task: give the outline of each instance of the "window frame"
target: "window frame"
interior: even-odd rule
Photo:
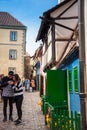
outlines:
[[[16,67],[8,67],[8,74],[9,72],[10,71],[14,71],[12,72],[16,73]]]
[[[17,31],[10,31],[10,41],[17,41]]]
[[[16,60],[17,58],[17,50],[15,49],[10,49],[9,52],[9,59],[12,60]],[[12,54],[11,52],[12,51],[16,52]],[[12,55],[12,58],[11,56]]]

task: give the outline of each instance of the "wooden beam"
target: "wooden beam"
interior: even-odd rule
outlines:
[[[54,24],[64,28],[70,30],[70,31],[74,31],[75,30],[69,27],[56,22],[55,23],[53,19],[49,19],[42,17],[40,17],[41,19],[50,23],[50,24]]]
[[[55,39],[55,41],[76,41],[76,40],[71,38],[69,39],[63,39],[65,38],[57,39],[59,38]]]
[[[74,19],[78,19],[78,16],[75,16],[71,17],[61,17],[51,18],[54,20],[69,20]]]
[[[73,3],[67,8],[58,16],[56,18],[60,17],[73,6],[78,0],[77,0]]]

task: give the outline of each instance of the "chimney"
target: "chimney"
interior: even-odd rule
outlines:
[[[64,1],[65,0],[58,0],[58,3],[60,3]]]

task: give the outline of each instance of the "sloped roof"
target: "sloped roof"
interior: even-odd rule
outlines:
[[[64,58],[65,60],[65,57],[69,54],[71,50],[74,50],[74,48],[79,46],[78,39],[78,28],[79,30],[78,25],[78,0],[66,0],[52,8],[45,12],[44,12],[42,17],[40,18],[42,19],[41,23],[36,40],[37,41],[41,40],[43,41],[46,36],[47,36],[49,28],[51,25],[55,25],[55,37],[53,44],[55,41],[55,52],[56,52],[54,56],[55,56],[55,61],[52,61],[52,59],[50,64],[50,60],[46,59],[49,61],[47,61],[47,65],[49,65],[54,62],[54,65],[57,65],[57,68],[62,62]],[[47,51],[49,51],[48,48]]]
[[[0,12],[0,27],[9,27],[7,28],[12,27],[20,27],[21,29],[21,27],[25,29],[26,29],[26,26],[24,25],[18,20],[10,14],[7,12]]]
[[[60,29],[62,33],[64,29],[65,31],[70,30],[72,32],[74,32],[76,28],[76,26],[78,22],[78,16],[77,12],[78,8],[76,9],[76,6],[75,8],[76,10],[72,10],[72,7],[77,5],[75,4],[79,1],[77,0],[66,0],[62,2],[54,7],[43,13],[43,16],[40,18],[42,19],[40,27],[38,33],[36,40],[37,41],[41,40],[41,38],[42,40],[45,34],[49,28],[50,23],[51,24],[54,24],[58,26]],[[58,12],[57,16],[55,16],[57,9],[58,11]],[[68,12],[71,10],[71,11],[69,14]],[[69,33],[68,34],[69,36]]]

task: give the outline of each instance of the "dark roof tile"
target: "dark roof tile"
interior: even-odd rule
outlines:
[[[10,14],[7,12],[0,12],[0,25],[3,26],[19,26],[17,27],[21,26],[19,27],[25,27],[22,23],[15,18]]]

